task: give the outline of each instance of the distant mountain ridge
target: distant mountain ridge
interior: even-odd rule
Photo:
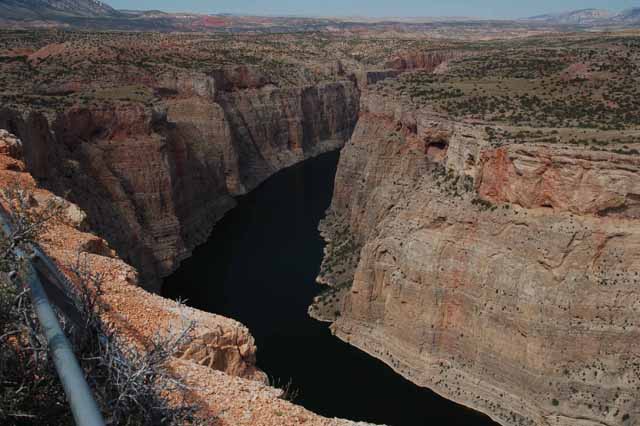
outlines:
[[[633,8],[624,11],[614,17],[614,19],[619,21],[626,22],[640,22],[640,8]]]
[[[590,25],[594,26],[613,25],[635,25],[640,24],[640,8],[633,8],[617,13],[604,9],[588,8],[590,9],[582,9],[559,13],[538,15],[523,19],[526,21],[552,24],[569,25]]]
[[[108,17],[116,17],[122,15],[110,6],[98,0],[0,0],[0,18],[6,19],[23,20],[52,20],[68,17],[83,17],[87,18]]]
[[[590,8],[592,9],[584,9],[555,14],[548,14],[540,15],[528,18],[528,20],[541,21],[568,24],[588,24],[611,18],[614,14],[607,10]]]
[[[119,14],[114,8],[98,0],[39,0],[54,8],[79,15],[96,17],[101,16],[113,16]]]

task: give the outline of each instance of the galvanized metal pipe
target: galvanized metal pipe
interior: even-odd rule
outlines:
[[[55,285],[70,299],[78,303],[76,292],[73,291],[74,287],[70,281],[60,270],[57,264],[50,259],[41,249],[38,244],[32,244],[31,250],[43,267],[42,269],[46,269],[47,273],[53,280]],[[37,263],[33,264],[37,270],[41,273],[43,272]]]
[[[70,344],[62,330],[42,285],[33,267],[29,265],[26,275],[26,279],[31,291],[33,306],[42,326],[44,334],[47,340],[52,358],[66,394],[76,425],[81,426],[104,426],[105,424],[98,406],[92,395],[92,391],[88,385]]]
[[[47,340],[50,352],[71,409],[76,426],[104,426],[105,422],[89,387],[71,346],[60,325],[35,269],[32,264],[30,258],[18,247],[15,254],[26,262],[25,280],[30,289],[34,309],[42,326],[44,334]],[[5,215],[0,210],[0,221],[6,235],[11,235],[12,230],[11,225]]]

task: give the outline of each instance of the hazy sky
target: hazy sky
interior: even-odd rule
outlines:
[[[185,11],[203,13],[235,13],[239,14],[329,16],[370,16],[374,17],[387,16],[417,17],[430,16],[470,16],[492,18],[526,17],[538,14],[585,8],[605,8],[617,10],[640,6],[640,0],[466,0],[180,0],[138,0],[134,2],[125,0],[104,0],[117,9],[158,9],[166,11]]]

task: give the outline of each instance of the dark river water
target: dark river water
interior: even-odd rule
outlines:
[[[276,174],[253,192],[239,200],[239,205],[217,224],[208,242],[195,250],[194,255],[183,263],[179,270],[165,281],[163,291],[166,297],[187,299],[187,305],[236,319],[248,327],[256,340],[258,366],[279,384],[290,382],[298,392],[295,402],[321,415],[398,426],[487,426],[496,424],[485,416],[442,398],[430,391],[410,383],[381,362],[332,336],[327,325],[308,318],[307,309],[312,300],[322,289],[315,281],[323,253],[323,243],[316,228],[331,200],[334,179],[339,153],[333,152],[307,161]]]

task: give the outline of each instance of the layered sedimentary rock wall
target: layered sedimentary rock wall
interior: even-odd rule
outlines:
[[[215,222],[234,205],[233,196],[246,193],[275,172],[302,160],[342,146],[351,134],[358,115],[359,92],[354,82],[348,79],[315,86],[279,88],[273,85],[257,71],[246,67],[230,67],[208,74],[167,72],[146,83],[157,94],[153,106],[136,103],[113,103],[78,105],[48,116],[36,113],[25,114],[10,110],[0,111],[0,126],[17,134],[23,141],[28,169],[43,185],[75,202],[87,212],[91,228],[109,241],[123,258],[138,269],[147,288],[157,290],[160,278],[172,272],[194,247],[205,240]]]
[[[401,71],[415,70],[417,69],[429,72],[433,72],[447,63],[452,60],[470,54],[462,50],[435,50],[433,51],[420,51],[408,52],[398,56],[388,61],[385,66],[390,69]]]
[[[493,139],[483,123],[455,122],[427,110],[415,110],[400,102],[371,93],[363,96],[361,116],[352,138],[341,153],[332,207],[321,229],[329,243],[319,280],[332,285],[335,296],[318,298],[310,313],[331,322],[334,334],[386,362],[402,375],[449,398],[486,413],[503,425],[640,425],[640,223],[638,217],[640,190],[640,159],[634,155],[561,144],[527,143],[504,145]]]

